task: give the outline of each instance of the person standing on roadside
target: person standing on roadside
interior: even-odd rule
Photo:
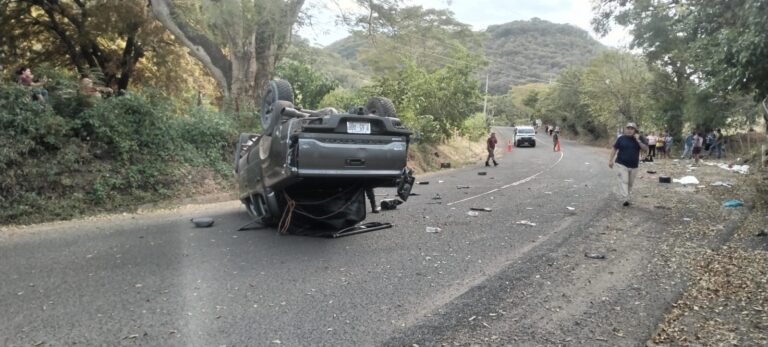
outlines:
[[[31,68],[24,66],[19,69],[17,73],[18,77],[17,78],[18,83],[25,87],[27,87],[31,89],[34,99],[42,102],[46,102],[48,98],[48,92],[45,86],[48,80],[44,78],[42,82],[35,82],[34,76],[32,73]]]
[[[665,136],[665,154],[667,159],[671,158],[672,151],[672,147],[674,140],[672,136],[669,132],[666,132],[664,136]]]
[[[715,152],[717,153],[717,159],[721,159],[722,155],[722,151],[724,142],[724,137],[722,133],[721,129],[717,129],[714,133],[714,138],[713,143],[710,149],[710,158],[713,157]]]
[[[485,164],[486,167],[490,166],[489,161],[493,161],[494,166],[498,166],[498,163],[496,162],[494,153],[496,145],[497,145],[498,141],[494,132],[492,132],[487,140],[487,147],[488,155]]]
[[[631,191],[638,171],[640,152],[648,150],[648,145],[642,142],[639,135],[636,123],[628,123],[625,128],[624,134],[617,139],[609,158],[608,166],[612,169],[616,166],[619,185],[619,193],[624,200],[623,206],[629,206],[631,203]]]
[[[657,137],[656,137],[654,132],[652,132],[647,136],[648,146],[649,146],[648,157],[651,162],[656,156],[656,151]]]
[[[693,145],[692,154],[695,161],[694,165],[698,165],[703,147],[704,143],[704,138],[703,138],[701,133],[699,132],[695,132],[695,134],[693,138]]]
[[[559,132],[555,132],[553,135],[553,151],[557,152],[557,149],[559,141]]]
[[[657,137],[656,148],[655,150],[657,155],[657,158],[662,159],[664,159],[665,155],[665,149],[666,151],[665,143],[666,137],[662,134]]]
[[[687,159],[692,158],[693,140],[695,133],[696,132],[692,132],[685,138],[684,145],[684,151],[681,157],[681,159]]]

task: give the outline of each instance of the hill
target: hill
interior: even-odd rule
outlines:
[[[512,85],[522,85],[532,83],[545,82],[557,76],[561,70],[570,65],[583,65],[598,53],[606,48],[584,30],[569,24],[558,24],[534,18],[527,21],[514,21],[509,23],[489,26],[485,31],[485,54],[489,61],[489,93],[496,95],[506,94]],[[355,77],[369,76],[370,72],[356,60],[358,52],[369,43],[363,38],[350,36],[326,46],[323,50],[341,61],[326,60],[329,68],[344,66],[348,79],[351,69],[356,72]]]
[[[489,26],[486,31],[485,53],[490,62],[490,75],[489,90],[490,94],[505,94],[512,85],[519,85],[538,82],[545,82],[557,76],[561,70],[570,65],[583,65],[598,53],[606,48],[584,30],[569,24],[558,24],[534,18],[529,21],[515,21],[505,24]]]

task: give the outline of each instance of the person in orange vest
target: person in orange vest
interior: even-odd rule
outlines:
[[[558,151],[559,139],[559,131],[555,131],[553,135],[553,151]]]
[[[498,164],[495,159],[494,151],[497,143],[498,141],[494,132],[492,132],[487,140],[487,147],[488,155],[485,164],[486,167],[490,166],[489,161],[493,161],[494,166],[498,166]]]

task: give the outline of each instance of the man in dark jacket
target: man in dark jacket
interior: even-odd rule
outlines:
[[[641,140],[635,123],[628,123],[625,128],[624,134],[617,139],[613,147],[609,160],[608,166],[612,169],[616,166],[619,183],[619,192],[624,201],[622,206],[629,206],[631,199],[631,192],[636,175],[638,171],[640,152],[648,150],[648,146]]]
[[[490,166],[489,161],[493,161],[494,166],[498,166],[498,164],[495,159],[494,151],[497,143],[498,142],[495,133],[491,133],[489,138],[487,140],[487,146],[488,156],[485,163],[485,166]]]

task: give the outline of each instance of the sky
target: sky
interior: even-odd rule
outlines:
[[[472,26],[474,30],[484,30],[488,25],[501,24],[516,20],[528,20],[535,17],[555,23],[569,23],[587,31],[595,38],[605,45],[619,48],[627,46],[631,39],[629,33],[621,28],[616,28],[605,37],[598,37],[591,28],[592,9],[591,0],[406,0],[406,5],[419,5],[429,8],[447,8],[454,12],[457,19]],[[336,16],[341,12],[340,8],[346,10],[353,10],[356,6],[354,0],[309,0],[306,8],[312,17],[312,25],[303,27],[299,31],[299,35],[310,40],[314,45],[325,46],[348,35],[347,29],[336,23]]]

